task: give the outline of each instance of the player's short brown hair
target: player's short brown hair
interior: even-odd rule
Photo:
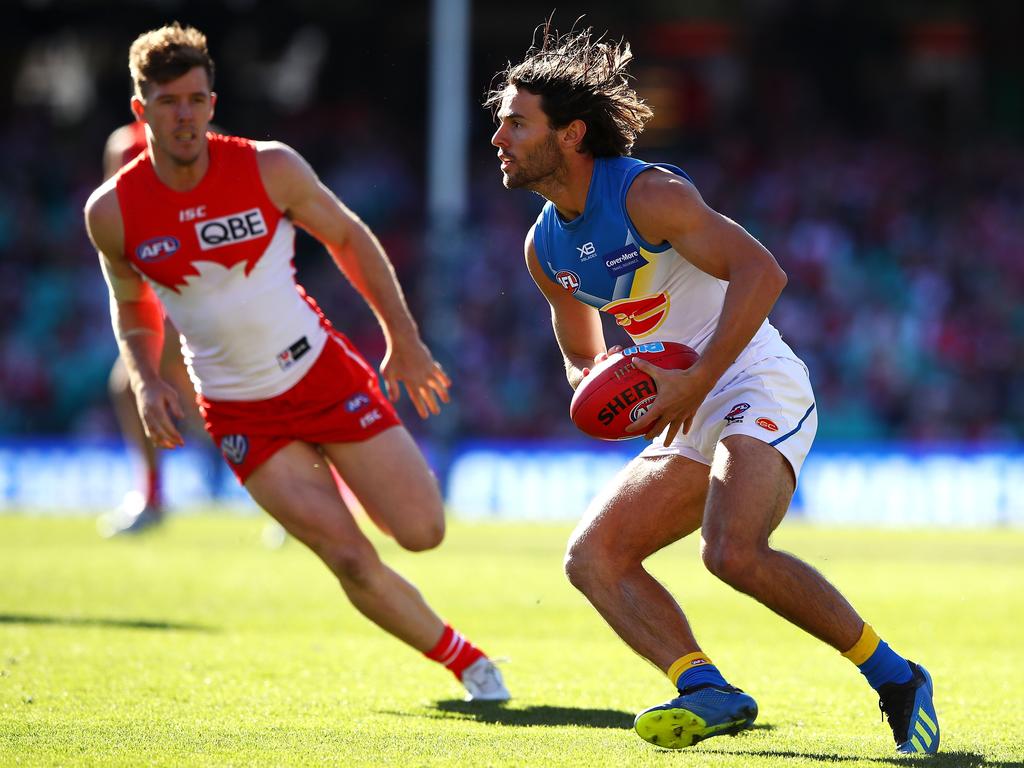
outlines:
[[[521,64],[509,65],[496,75],[493,87],[486,95],[484,105],[496,114],[508,89],[512,87],[519,88],[541,97],[541,105],[553,128],[561,128],[578,118],[588,126],[579,149],[598,157],[628,155],[653,112],[631,87],[626,69],[633,57],[628,43],[607,41],[602,36],[595,39],[591,28],[562,35],[552,31],[550,20],[540,28],[541,42],[532,44]]]
[[[214,78],[214,63],[208,52],[206,37],[202,32],[190,26],[183,27],[177,22],[143,33],[132,43],[129,54],[129,66],[136,93],[140,98],[144,96],[146,86],[151,83],[164,84],[179,78],[195,67],[203,67],[207,73],[209,84],[212,91]]]

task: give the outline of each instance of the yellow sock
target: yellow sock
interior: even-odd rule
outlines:
[[[683,656],[672,663],[666,673],[673,685],[675,685],[681,675],[685,670],[695,666],[704,665],[712,665],[713,663],[708,656],[701,652],[695,652]]]
[[[880,638],[869,624],[865,623],[859,640],[848,650],[842,653],[842,655],[852,661],[855,665],[859,666],[863,664],[868,660],[878,647],[880,642]]]

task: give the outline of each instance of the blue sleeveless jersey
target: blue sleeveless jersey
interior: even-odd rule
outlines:
[[[583,214],[570,221],[564,221],[550,201],[544,206],[536,221],[533,239],[538,261],[548,277],[578,300],[612,315],[634,341],[677,341],[702,352],[717,327],[728,283],[699,270],[666,242],[655,244],[645,241],[630,220],[625,206],[628,188],[640,173],[658,166],[689,180],[687,173],[672,165],[650,164],[630,157],[596,158]],[[794,354],[766,320],[737,362],[745,367],[756,360],[773,356],[795,358]]]

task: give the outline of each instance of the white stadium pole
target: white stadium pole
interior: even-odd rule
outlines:
[[[430,30],[428,45],[430,62],[428,112],[429,127],[427,141],[427,240],[428,266],[423,272],[417,289],[426,313],[422,320],[426,339],[440,362],[451,371],[458,346],[457,332],[452,331],[458,327],[456,289],[459,265],[463,263],[467,246],[466,227],[468,192],[468,166],[469,106],[473,96],[469,93],[470,0],[432,0]],[[445,475],[447,449],[458,436],[454,432],[457,422],[453,409],[449,407],[429,423],[435,440],[433,456],[443,482]]]
[[[432,232],[451,232],[462,225],[466,212],[467,190],[467,171],[469,30],[470,0],[433,0],[431,8],[430,57],[430,83],[428,151],[428,212]]]

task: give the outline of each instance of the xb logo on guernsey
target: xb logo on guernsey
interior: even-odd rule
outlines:
[[[667,316],[670,306],[670,302],[668,294],[664,292],[637,298],[624,299],[611,302],[601,307],[601,311],[614,315],[617,323],[621,327],[634,338],[650,335],[660,327]]]
[[[580,255],[580,261],[586,261],[596,256],[597,254],[596,248],[593,242],[588,242],[581,246],[577,246],[576,249]]]
[[[575,272],[568,270],[560,270],[555,275],[555,280],[566,290],[573,294],[579,290],[580,286],[580,278]]]

